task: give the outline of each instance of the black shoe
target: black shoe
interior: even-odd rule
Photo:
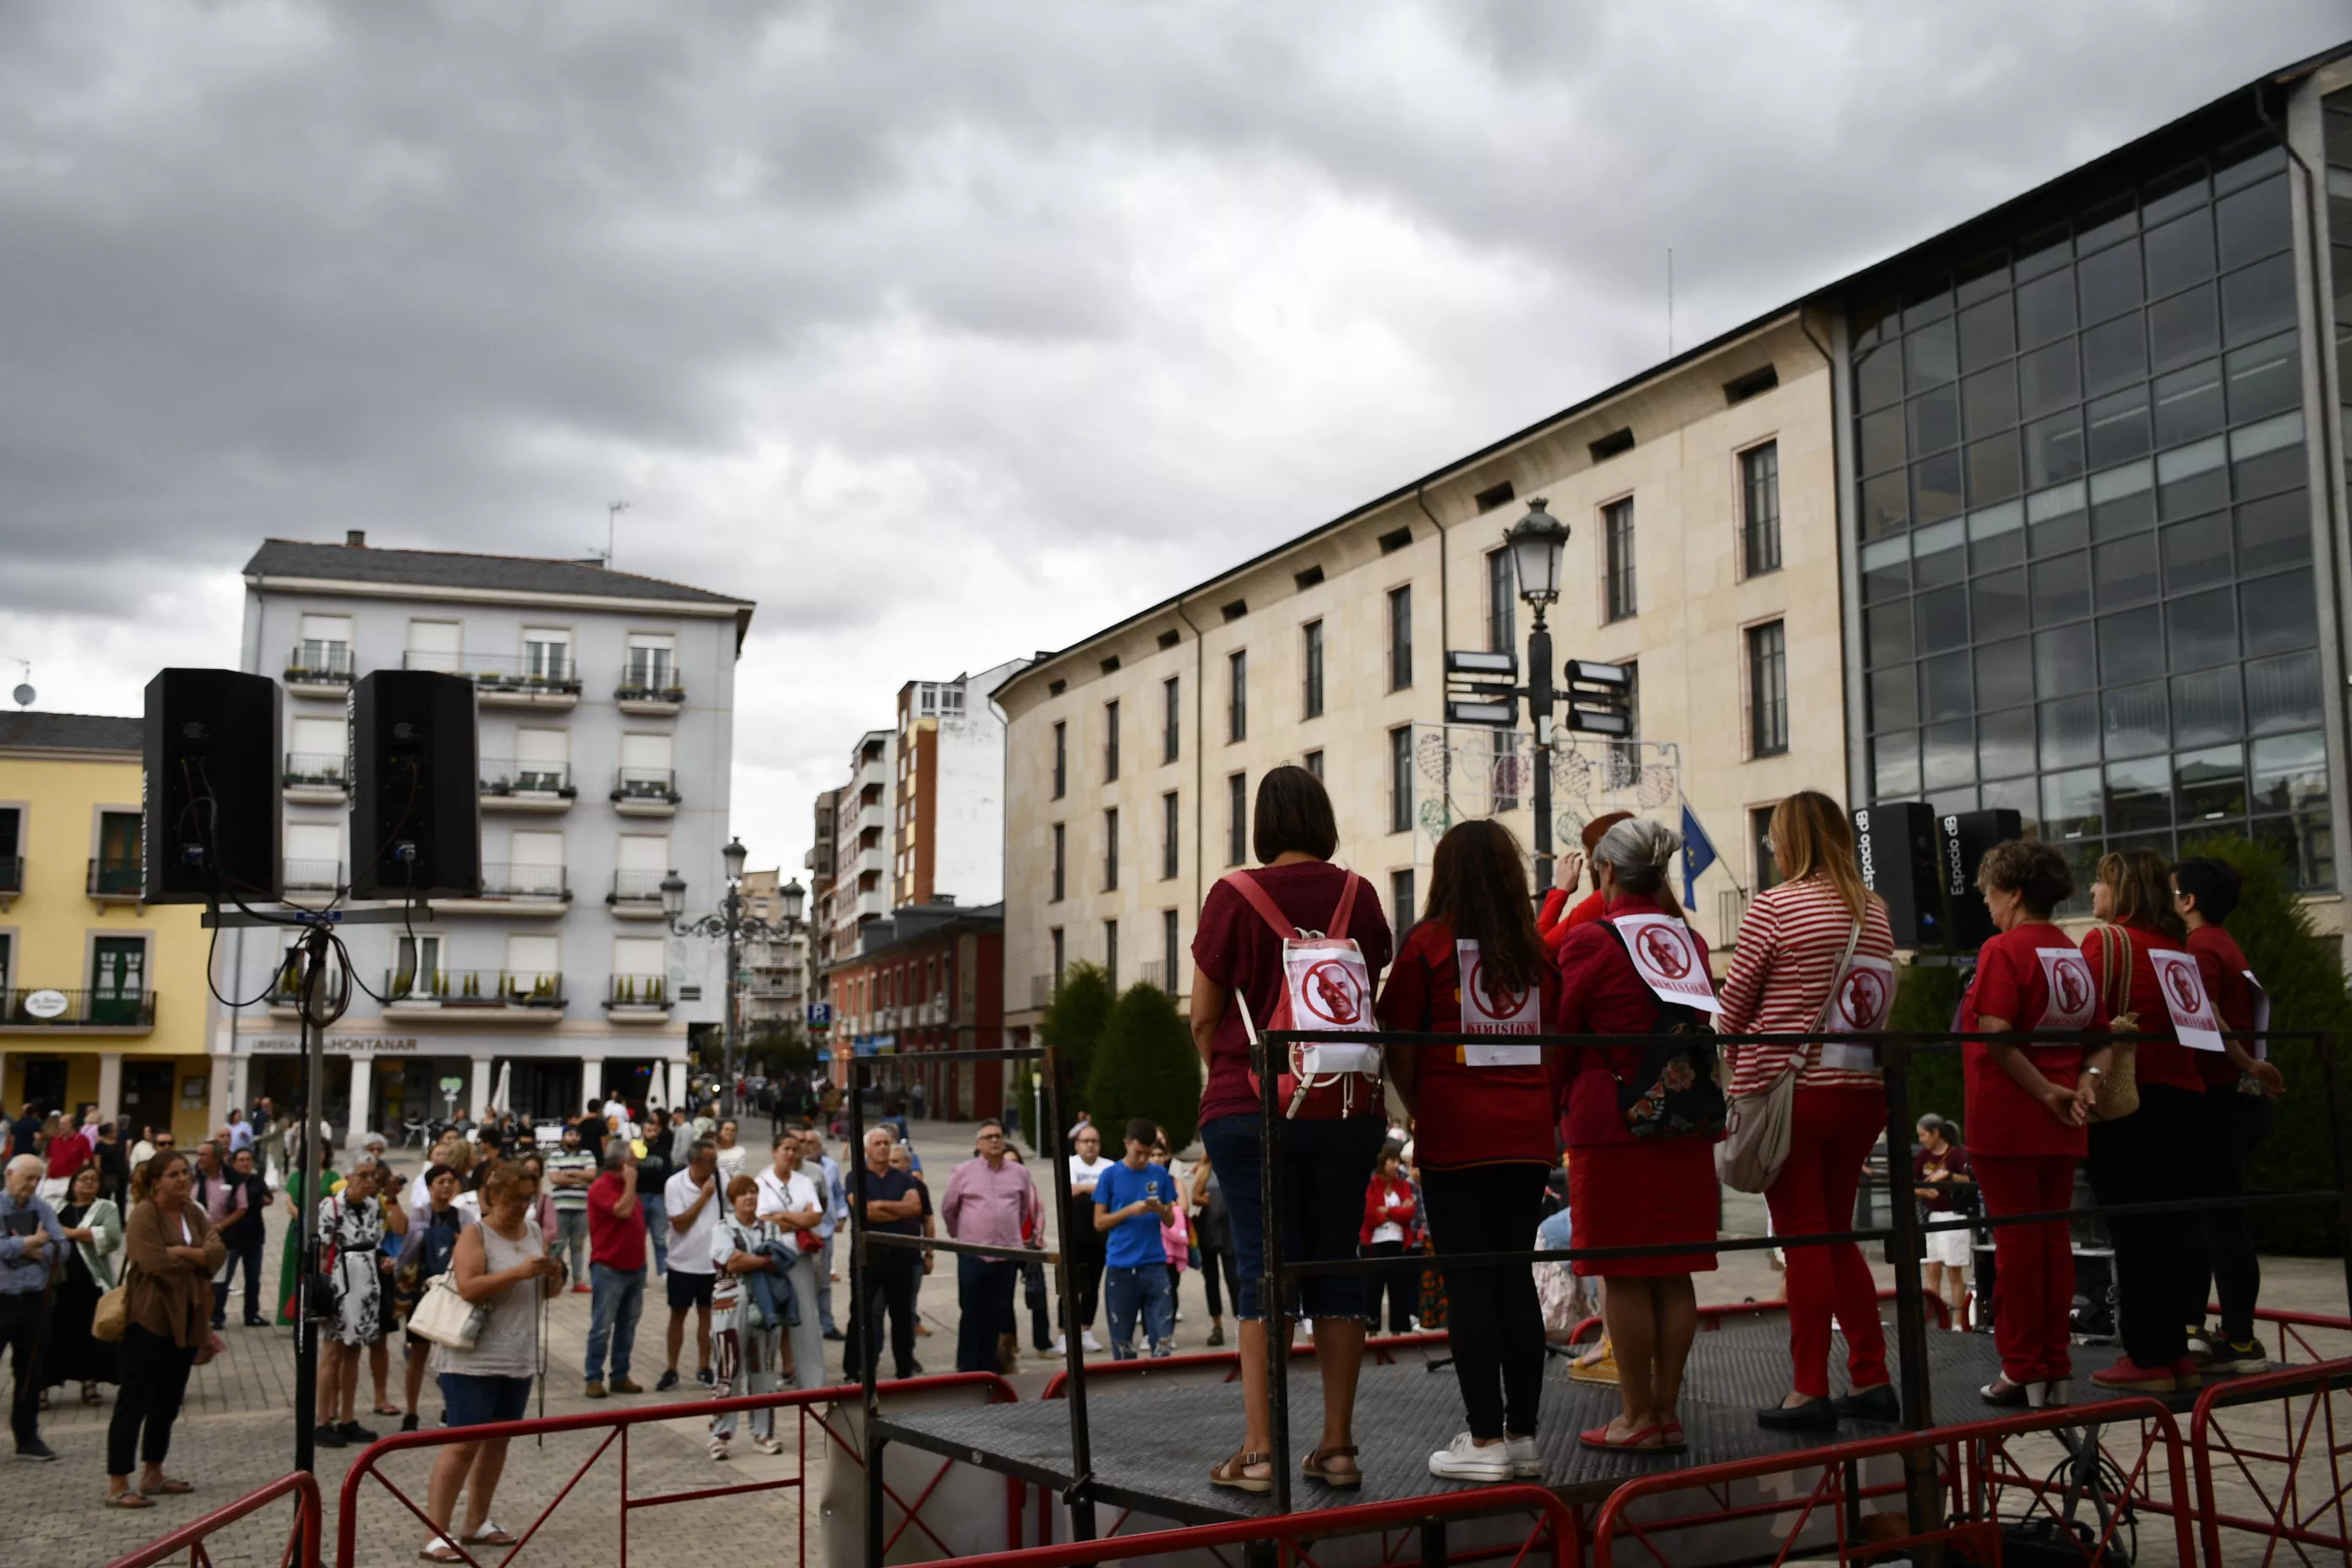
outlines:
[[[16,1456],[18,1459],[30,1462],[51,1462],[59,1457],[40,1439],[37,1436],[18,1443],[16,1448]]]
[[[331,1425],[321,1425],[314,1431],[314,1445],[322,1447],[342,1447],[347,1446],[347,1440],[337,1426]]]
[[[711,1368],[704,1367],[696,1371],[695,1379],[700,1384],[707,1387],[715,1387],[715,1375]]]
[[[1839,1398],[1832,1403],[1837,1417],[1876,1422],[1890,1425],[1900,1424],[1901,1409],[1899,1397],[1890,1383]]]
[[[225,1330],[226,1324],[225,1317],[216,1317],[211,1320],[210,1328],[215,1331]]]
[[[415,1414],[411,1413],[404,1415],[400,1428],[401,1433],[414,1433],[419,1429],[419,1418]]]
[[[268,1321],[259,1317],[248,1317],[243,1320],[243,1326],[247,1328],[266,1328],[269,1326]]]
[[[657,1381],[654,1391],[657,1393],[666,1392],[676,1388],[679,1383],[679,1377],[675,1369],[667,1370]]]
[[[1769,1429],[1798,1431],[1827,1431],[1835,1429],[1839,1421],[1839,1413],[1832,1401],[1825,1398],[1816,1398],[1796,1407],[1773,1406],[1757,1410],[1756,1416],[1759,1425]]]
[[[845,1336],[837,1329],[823,1331],[822,1337],[825,1342],[842,1342]]]
[[[347,1421],[340,1425],[337,1429],[339,1433],[347,1442],[366,1443],[373,1441],[377,1435],[374,1431],[360,1425],[355,1421]]]

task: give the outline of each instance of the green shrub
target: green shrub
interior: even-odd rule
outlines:
[[[1172,1149],[1182,1149],[1193,1141],[1202,1080],[1201,1062],[1187,1023],[1168,994],[1152,984],[1138,984],[1120,995],[1109,1009],[1086,1085],[1086,1104],[1108,1149],[1117,1146],[1127,1121],[1140,1116],[1165,1130]]]
[[[1948,1030],[1961,994],[1961,970],[1939,964],[1915,963],[1898,967],[1896,998],[1886,1026],[1890,1031],[1937,1032]],[[1907,1095],[1913,1121],[1931,1111],[1961,1124],[1965,1144],[1964,1089],[1960,1050],[1957,1047],[1925,1048],[1912,1057]],[[1891,1131],[1890,1145],[1907,1146],[1913,1131],[1908,1127]]]
[[[1081,1097],[1086,1093],[1099,1042],[1115,999],[1108,973],[1097,964],[1077,963],[1066,970],[1060,985],[1039,1026],[1039,1044],[1059,1051],[1068,1064],[1071,1090]],[[1091,1109],[1083,1103],[1062,1107],[1064,1125],[1075,1121],[1078,1109]]]

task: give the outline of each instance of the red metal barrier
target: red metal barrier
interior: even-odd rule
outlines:
[[[499,1562],[512,1562],[607,1450],[619,1447],[618,1550],[622,1568],[628,1563],[628,1518],[635,1510],[745,1493],[800,1489],[805,1500],[808,1479],[808,1426],[816,1426],[856,1464],[864,1465],[861,1447],[814,1410],[815,1405],[860,1405],[864,1393],[856,1384],[810,1390],[789,1390],[727,1399],[661,1405],[461,1427],[441,1427],[379,1438],[354,1461],[344,1479],[339,1499],[335,1568],[353,1568],[358,1551],[358,1497],[362,1481],[372,1476],[425,1527],[439,1533],[420,1504],[376,1468],[381,1459],[394,1452],[547,1434],[605,1430],[609,1433],[551,1498]],[[725,1485],[639,1498],[631,1496],[628,1434],[634,1426],[737,1412],[788,1408],[798,1410],[798,1470],[783,1479]],[[1017,1402],[1017,1394],[1003,1378],[992,1373],[940,1374],[892,1383],[894,1393],[982,1386],[991,1393],[990,1404]],[[921,1521],[920,1508],[955,1461],[947,1460],[911,1502],[888,1490],[904,1516],[898,1533],[919,1527],[947,1552],[949,1549]],[[806,1501],[799,1511],[799,1561],[806,1561]],[[463,1562],[482,1568],[478,1561],[453,1540]]]
[[[2347,1524],[2346,1456],[2352,1451],[2352,1438],[2339,1429],[2333,1392],[2352,1383],[2352,1357],[2216,1382],[2204,1389],[2192,1414],[2189,1437],[2196,1484],[2196,1512],[2207,1568],[2224,1568],[2221,1532],[2225,1528],[2268,1539],[2262,1563],[2273,1562],[2283,1543],[2331,1549],[2341,1561],[2352,1554],[2352,1525]],[[2221,1513],[2216,1502],[2213,1459],[2217,1447],[2232,1464],[2259,1503],[2272,1510],[2267,1519]],[[2278,1411],[2284,1450],[2261,1446],[2268,1439],[2242,1438],[2222,1429],[2223,1410],[2260,1401],[2260,1408]],[[2302,1475],[2305,1464],[2323,1461],[2327,1469],[2315,1497]],[[2253,1468],[2257,1464],[2284,1465],[2284,1475],[2270,1488]],[[2299,1396],[2309,1400],[2298,1420],[2294,1401]],[[2318,1326],[2352,1328],[2338,1319]],[[2297,1550],[2295,1559],[2308,1563],[2309,1554]],[[2261,1396],[2276,1394],[2275,1407]],[[2332,1535],[2315,1527],[2332,1524]]]
[[[1621,1532],[1638,1543],[1664,1568],[1675,1563],[1653,1537],[1698,1525],[1794,1511],[1798,1516],[1773,1563],[1786,1563],[1809,1521],[1824,1510],[1835,1522],[1840,1563],[1936,1542],[1967,1543],[1986,1563],[2000,1562],[1998,1495],[1980,1496],[1973,1516],[1903,1540],[1852,1540],[1845,1504],[1889,1489],[1846,1489],[1849,1467],[1864,1459],[1916,1453],[2002,1447],[2009,1438],[2081,1425],[2086,1411],[2062,1406],[2009,1418],[1828,1444],[1802,1451],[1656,1473],[1623,1483],[1612,1494],[1597,1517],[1592,1534],[1591,1562],[1609,1564]],[[1632,1504],[1644,1498],[1777,1475],[1793,1476],[1819,1468],[1822,1477],[1803,1497],[1644,1523],[1627,1515]],[[2187,1480],[2179,1430],[2166,1406],[2151,1397],[2105,1402],[2095,1408],[2101,1423],[2143,1422],[2143,1449],[2126,1478],[2126,1490],[2136,1489],[2158,1437],[2166,1447],[2173,1497],[2187,1496]],[[2191,1563],[2194,1542],[2184,1510],[2173,1515],[2179,1563]],[[2111,1521],[2084,1568],[2105,1562],[2115,1527]],[[1996,1463],[1975,1466],[1979,1478],[1993,1477],[1995,1494],[2003,1473]],[[2035,1504],[2054,1518],[2060,1515],[2038,1489]]]
[[[2257,1321],[2273,1324],[2278,1330],[2278,1360],[2285,1362],[2290,1342],[2302,1351],[2308,1363],[2341,1359],[2348,1347],[2339,1347],[2332,1353],[2323,1352],[2303,1331],[2317,1330],[2352,1337],[2352,1318],[2263,1308],[2257,1308],[2252,1314]],[[2208,1306],[2209,1314],[2218,1318],[2221,1310],[2217,1303]]]
[[[1298,1542],[1356,1535],[1454,1516],[1528,1511],[1537,1516],[1533,1528],[1508,1559],[1507,1568],[1516,1568],[1548,1534],[1554,1568],[1576,1568],[1581,1543],[1575,1516],[1552,1492],[1532,1485],[1510,1485],[1140,1533],[1136,1535],[1037,1546],[961,1558],[958,1568],[1071,1568],[1146,1555],[1268,1541],[1276,1543],[1278,1562],[1294,1558],[1311,1568],[1314,1563]]]
[[[281,1551],[278,1568],[320,1568],[323,1526],[322,1499],[315,1478],[308,1472],[295,1472],[234,1500],[114,1561],[108,1568],[147,1568],[163,1563],[185,1548],[190,1568],[208,1568],[212,1560],[205,1548],[206,1541],[220,1530],[291,1494],[295,1500],[295,1516]]]
[[[1225,1382],[1234,1382],[1240,1376],[1238,1350],[1197,1352],[1159,1358],[1139,1357],[1127,1360],[1087,1363],[1086,1375],[1090,1382],[1106,1375],[1137,1374],[1178,1369],[1222,1366],[1229,1368]],[[1367,1340],[1365,1354],[1378,1365],[1392,1364],[1396,1352],[1437,1347],[1450,1342],[1444,1331],[1428,1331]],[[1039,1398],[1046,1400],[1064,1398],[1068,1372],[1065,1370],[1053,1374]],[[1290,1352],[1294,1359],[1312,1357],[1315,1350],[1310,1340],[1292,1344]]]

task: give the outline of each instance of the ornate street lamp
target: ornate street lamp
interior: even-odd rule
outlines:
[[[1537,893],[1539,899],[1551,886],[1553,859],[1551,793],[1554,689],[1551,638],[1546,624],[1546,611],[1559,597],[1564,552],[1570,533],[1568,525],[1549,514],[1545,498],[1533,498],[1528,513],[1504,533],[1504,542],[1510,552],[1521,598],[1533,609],[1533,625],[1528,635],[1527,694],[1534,736],[1534,777],[1533,804]]]
[[[749,853],[737,837],[721,850],[728,889],[716,912],[688,919],[685,916],[687,883],[673,868],[661,884],[663,910],[675,935],[723,938],[726,943],[725,1014],[722,1053],[723,1107],[728,1115],[740,1113],[737,1097],[740,993],[740,950],[745,941],[789,941],[803,924],[800,915],[804,892],[795,881],[782,890],[782,913],[774,922],[746,914],[740,887]]]

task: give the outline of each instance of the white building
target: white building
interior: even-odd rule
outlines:
[[[946,898],[969,908],[999,902],[1003,889],[1004,720],[989,693],[1029,662],[1020,658],[949,681],[909,681],[898,693],[892,909],[926,905]]]

